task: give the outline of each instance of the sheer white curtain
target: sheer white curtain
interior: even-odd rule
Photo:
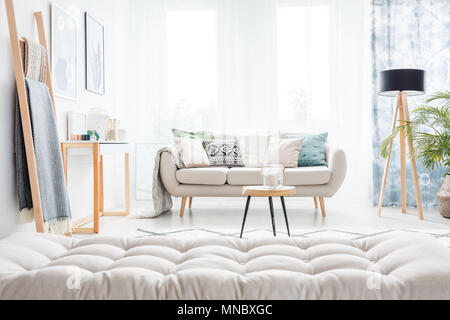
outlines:
[[[329,142],[343,147],[347,153],[349,165],[348,177],[339,198],[369,201],[371,181],[369,81],[370,77],[369,50],[369,0],[130,0],[120,2],[118,33],[124,40],[118,49],[120,74],[124,75],[119,79],[117,97],[125,124],[130,130],[130,138],[135,141],[164,143],[170,140],[170,129],[175,127],[183,129],[210,129],[218,131],[259,130],[277,129],[290,132],[329,132]]]

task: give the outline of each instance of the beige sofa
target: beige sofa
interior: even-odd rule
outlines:
[[[189,198],[189,209],[191,206],[193,197],[242,197],[243,186],[263,185],[262,177],[260,168],[227,168],[219,167],[178,169],[170,153],[165,152],[161,155],[160,170],[161,178],[166,189],[172,196],[182,198],[180,215],[183,216],[187,198]],[[297,191],[295,197],[313,197],[317,209],[319,200],[323,217],[326,216],[324,198],[330,198],[339,190],[345,178],[347,166],[345,152],[341,149],[326,145],[326,159],[329,166],[290,168],[286,169],[283,184],[296,187]]]

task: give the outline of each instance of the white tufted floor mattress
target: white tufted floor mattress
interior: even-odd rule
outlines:
[[[223,237],[189,240],[166,237],[133,238],[93,237],[81,240],[49,235],[18,233],[0,241],[0,299],[7,299],[425,299],[429,298],[450,299],[450,250],[437,240],[425,235],[397,232],[359,240],[350,240],[342,238],[271,238],[244,240]]]

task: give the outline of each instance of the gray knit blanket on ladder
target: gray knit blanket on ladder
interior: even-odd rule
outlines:
[[[71,215],[60,147],[56,121],[48,88],[44,83],[27,78],[26,83],[36,160],[39,182],[42,209],[46,232],[62,234],[71,232]],[[17,102],[16,111],[16,123],[15,130],[17,187],[19,203],[21,222],[31,222],[34,218],[32,211],[33,206],[28,171],[19,105]]]

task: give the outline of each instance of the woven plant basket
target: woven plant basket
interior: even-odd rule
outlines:
[[[450,218],[450,175],[447,175],[441,188],[437,195],[439,207],[439,211],[442,216],[446,218]]]

